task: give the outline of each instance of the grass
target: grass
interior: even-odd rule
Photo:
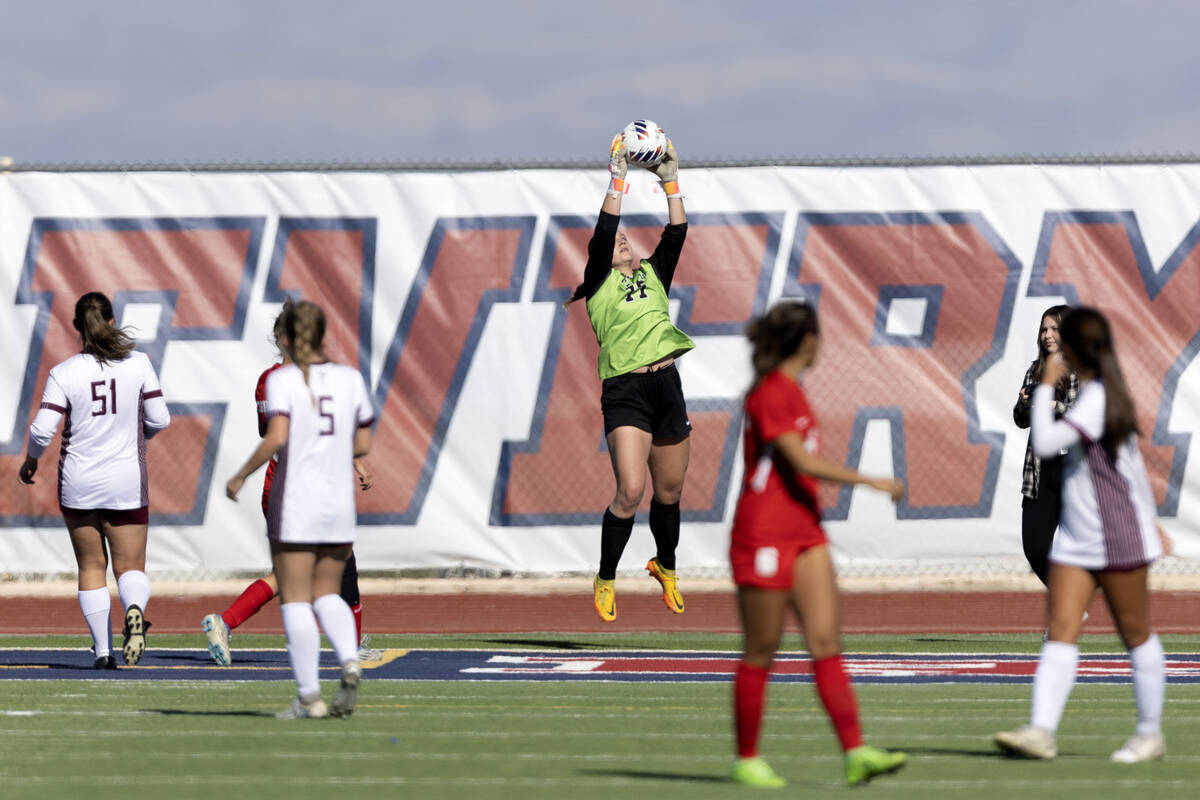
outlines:
[[[0,681],[0,794],[5,798],[127,797],[301,799],[344,793],[404,798],[574,799],[672,795],[694,799],[756,796],[756,792],[724,782],[732,747],[728,684],[367,681],[355,716],[347,720],[281,722],[271,718],[295,693],[291,681],[70,681]],[[1021,794],[1062,798],[1184,795],[1200,776],[1200,684],[1169,685],[1165,730],[1171,755],[1162,763],[1127,766],[1106,761],[1132,728],[1134,712],[1130,686],[1077,685],[1060,731],[1060,758],[1048,764],[1000,759],[989,742],[993,731],[1022,724],[1028,716],[1029,685],[860,685],[857,689],[867,741],[911,753],[911,765],[865,790],[874,798],[1009,798]],[[836,739],[810,685],[776,683],[770,689],[762,753],[791,784],[780,796],[845,797]],[[440,637],[379,636],[376,645],[391,647],[504,648],[529,647],[735,649],[737,637],[628,635],[592,636],[491,635]],[[848,651],[1036,652],[1039,642],[1028,636],[855,637],[847,637]],[[80,637],[0,637],[0,647],[81,646]],[[1197,637],[1164,637],[1169,653],[1200,650]],[[1087,652],[1116,652],[1113,637],[1088,637]],[[238,646],[282,646],[280,637],[237,637]],[[160,637],[153,644],[199,647],[196,637]]]

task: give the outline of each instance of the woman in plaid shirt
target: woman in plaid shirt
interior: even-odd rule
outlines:
[[[1031,568],[1044,585],[1048,585],[1049,553],[1061,511],[1061,458],[1041,460],[1034,455],[1030,439],[1025,452],[1022,488],[1022,541],[1024,553]],[[1030,406],[1033,390],[1039,385],[1047,358],[1060,349],[1059,326],[1063,316],[1071,307],[1064,305],[1057,305],[1046,310],[1041,319],[1038,335],[1038,358],[1033,361],[1026,373],[1013,412],[1014,421],[1019,428],[1030,429]],[[1061,418],[1074,403],[1079,389],[1078,379],[1072,371],[1055,386],[1054,417]]]

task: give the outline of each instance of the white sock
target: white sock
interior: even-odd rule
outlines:
[[[1159,734],[1161,729],[1161,720],[1165,689],[1165,657],[1162,645],[1156,634],[1151,634],[1147,641],[1129,651],[1132,667],[1134,691],[1138,715],[1136,733],[1140,735]]]
[[[320,695],[318,666],[320,647],[320,635],[311,604],[293,602],[280,605],[289,658],[298,687],[298,695],[306,698],[315,694]]]
[[[328,594],[314,600],[313,608],[320,623],[333,648],[339,664],[357,660],[358,646],[356,627],[352,610],[339,594]]]
[[[107,587],[90,590],[82,590],[78,592],[78,600],[80,608],[91,633],[97,659],[111,654],[111,625],[110,621],[111,603],[109,591]]]
[[[1078,645],[1049,640],[1043,644],[1034,679],[1031,725],[1053,732],[1056,731],[1076,678],[1078,655]]]
[[[142,570],[131,570],[123,573],[117,580],[118,591],[123,607],[126,611],[133,605],[137,605],[145,615],[150,595],[151,588],[149,578]]]

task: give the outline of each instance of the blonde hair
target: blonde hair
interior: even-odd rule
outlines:
[[[291,306],[285,305],[281,316],[283,320],[283,331],[287,337],[287,351],[292,360],[301,370],[307,385],[309,380],[309,366],[323,356],[322,350],[326,324],[325,316],[319,305],[309,301],[302,301]]]
[[[89,292],[80,297],[76,302],[73,324],[80,335],[83,353],[92,355],[102,364],[124,360],[135,349],[136,341],[127,331],[113,326],[114,315],[111,301],[101,292]]]

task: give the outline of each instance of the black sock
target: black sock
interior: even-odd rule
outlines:
[[[635,517],[625,518],[618,518],[607,508],[603,516],[599,576],[603,580],[615,580],[616,569],[624,549],[631,535]]]
[[[660,566],[666,569],[674,570],[676,565],[675,552],[679,542],[680,526],[680,507],[678,502],[671,504],[662,504],[652,497],[650,509],[649,520],[651,531],[656,543],[657,551],[656,557]]]
[[[360,595],[358,583],[358,574],[355,555],[351,553],[344,570],[339,594],[346,603],[352,607],[360,603]]]

